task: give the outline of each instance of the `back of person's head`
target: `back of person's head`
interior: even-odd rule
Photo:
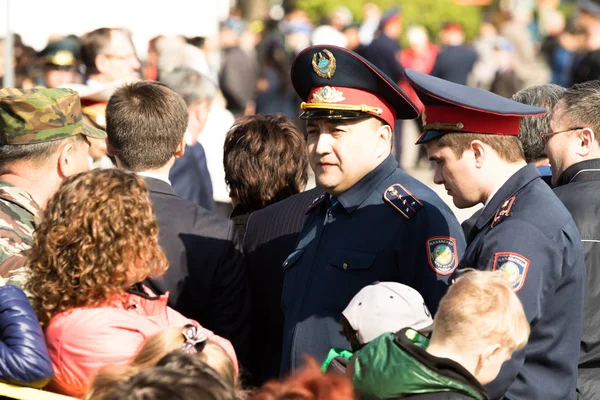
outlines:
[[[138,373],[126,381],[111,388],[106,392],[93,398],[100,400],[235,400],[232,390],[225,385],[215,376],[204,375],[200,376],[192,376],[183,371],[178,371],[165,367],[155,367]]]
[[[159,81],[163,81],[164,75],[169,73],[179,67],[184,67],[193,69],[203,74],[209,74],[210,72],[209,66],[205,54],[200,48],[193,45],[172,40],[168,40],[163,45],[157,64]]]
[[[355,398],[351,382],[347,377],[336,374],[323,374],[316,362],[312,359],[307,359],[307,363],[302,369],[288,377],[282,381],[270,381],[263,385],[258,393],[257,393],[250,399],[254,400],[351,400]]]
[[[239,383],[233,363],[231,359],[222,347],[215,343],[211,342],[201,335],[199,330],[194,330],[195,326],[191,325],[183,328],[176,327],[167,329],[149,338],[133,361],[132,366],[141,367],[146,367],[155,366],[162,359],[163,365],[166,362],[163,357],[170,362],[176,362],[179,353],[175,350],[180,350],[182,355],[185,353],[194,355],[219,373],[222,378],[233,387],[238,387]],[[181,356],[178,360],[184,364],[190,364],[189,358]]]
[[[224,157],[225,179],[230,189],[233,198],[239,203],[252,210],[257,210],[284,199],[303,190],[308,178],[306,148],[304,136],[289,118],[282,115],[255,115],[238,119],[228,132],[224,146]]]
[[[410,327],[418,331],[425,332],[429,331],[433,322],[432,318],[423,298],[418,291],[408,286],[395,282],[376,282],[360,290],[352,299],[342,313],[342,333],[350,343],[355,352],[371,341],[382,334],[390,332],[395,332],[406,327]]]
[[[467,271],[454,282],[440,302],[438,310],[434,317],[432,337],[431,342],[451,347],[457,351],[468,351],[482,344],[497,343],[509,353],[522,349],[527,343],[530,331],[530,327],[521,302],[514,291],[512,286],[505,277],[509,278],[512,271],[508,269],[504,271]]]
[[[171,161],[180,147],[188,124],[188,112],[186,103],[179,95],[162,83],[146,81],[141,81],[125,85],[120,88],[111,96],[106,109],[106,122],[109,150],[116,158],[119,166],[135,172],[156,169],[163,167]]]
[[[14,164],[21,163],[28,171],[37,170],[49,172],[57,165],[52,166],[47,163],[60,164],[62,176],[80,172],[89,168],[86,161],[83,166],[80,160],[87,161],[87,141],[84,136],[99,138],[107,137],[103,132],[85,125],[82,119],[82,110],[79,96],[74,90],[59,88],[36,88],[27,90],[16,88],[0,89],[0,173],[15,173]],[[69,162],[61,161],[66,157],[65,150],[71,155]]]
[[[42,220],[37,227],[32,248],[29,254],[29,276],[26,288],[33,296],[32,303],[43,326],[56,314],[77,307],[97,305],[112,299],[134,284],[152,275],[160,275],[166,271],[167,263],[165,256],[158,243],[158,228],[143,179],[133,174],[115,169],[99,169],[75,175],[68,178],[49,201]]]
[[[522,144],[526,162],[534,162],[542,160],[546,158],[544,151],[544,144],[540,135],[551,131],[550,124],[550,116],[552,110],[566,90],[560,86],[553,84],[545,84],[525,88],[513,95],[511,99],[515,101],[533,106],[546,108],[547,113],[540,116],[530,116],[522,117],[520,121],[520,133],[519,137]]]
[[[214,82],[205,75],[190,67],[181,66],[176,68],[165,74],[160,76],[160,81],[180,95],[189,107],[200,101],[205,100],[212,101],[216,95],[218,89]]]
[[[193,325],[187,325],[183,328],[177,327],[169,328],[149,338],[142,347],[130,365],[122,366],[109,366],[103,369],[97,374],[88,391],[87,399],[93,399],[110,389],[112,385],[126,380],[145,369],[160,366],[185,373],[190,376],[202,377],[206,375],[211,379],[217,377],[234,390],[237,399],[245,398],[245,393],[242,389],[232,361],[223,348],[217,344],[209,341],[203,333]]]

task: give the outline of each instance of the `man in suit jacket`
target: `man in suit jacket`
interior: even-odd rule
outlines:
[[[252,295],[252,316],[251,343],[264,343],[260,346],[254,346],[250,351],[250,359],[249,368],[253,384],[260,385],[271,378],[278,377],[280,364],[283,328],[283,316],[281,308],[281,298],[283,282],[283,263],[296,246],[305,218],[304,213],[311,203],[324,192],[322,188],[317,187],[295,195],[252,213],[248,221],[243,245]]]
[[[169,304],[189,318],[197,320],[201,325],[230,340],[235,348],[241,363],[245,363],[245,355],[248,349],[249,319],[249,294],[246,281],[244,260],[233,223],[177,196],[172,188],[168,177],[175,160],[183,155],[185,143],[184,136],[188,123],[188,107],[180,96],[163,84],[155,82],[138,82],[120,87],[109,100],[106,114],[109,152],[116,157],[117,167],[135,172],[145,177],[160,230],[159,240],[170,264],[168,271],[163,277],[150,279],[145,283],[158,293],[170,292]]]

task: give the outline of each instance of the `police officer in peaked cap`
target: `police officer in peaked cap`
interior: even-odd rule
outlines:
[[[407,78],[424,105],[422,134],[417,143],[425,143],[429,158],[436,163],[434,182],[444,185],[457,207],[462,209],[483,203],[484,207],[467,237],[468,246],[460,261],[459,270],[466,268],[501,271],[521,300],[531,326],[531,333],[527,346],[507,360],[508,354],[491,354],[488,362],[496,362],[499,368],[505,362],[496,380],[486,386],[492,399],[563,400],[575,398],[580,341],[581,337],[585,271],[583,249],[577,228],[570,214],[541,177],[534,164],[526,164],[519,138],[520,117],[545,114],[545,109],[518,103],[486,91],[460,85],[412,71],[407,69]]]
[[[296,247],[283,263],[284,275],[282,306],[285,321],[280,374],[284,374],[302,364],[302,354],[308,354],[322,362],[332,347],[349,347],[339,332],[341,312],[359,290],[375,281],[395,281],[411,286],[422,294],[430,310],[434,312],[447,289],[449,277],[457,267],[465,246],[464,238],[459,223],[447,205],[428,187],[398,168],[398,162],[391,154],[395,122],[399,119],[413,119],[419,116],[419,109],[397,85],[375,66],[351,51],[333,46],[312,46],[299,53],[292,66],[291,75],[293,86],[303,101],[301,118],[306,121],[309,160],[317,183],[327,192],[316,199],[306,211],[306,219]]]

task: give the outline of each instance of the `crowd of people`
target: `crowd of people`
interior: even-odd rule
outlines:
[[[407,48],[399,46],[404,22],[401,10],[365,5],[362,24],[355,24],[348,9],[340,6],[315,29],[303,12],[292,11],[280,21],[247,24],[234,13],[220,25],[219,38],[156,37],[150,41],[146,58],[141,61],[126,28],[100,28],[80,36],[53,38],[40,54],[16,40],[17,87],[0,89],[0,382],[0,395],[13,396],[18,387],[38,388],[37,395],[93,399],[343,400],[348,399],[600,399],[596,256],[599,239],[596,194],[600,187],[600,65],[595,65],[600,2],[579,0],[575,17],[569,23],[553,8],[540,10],[541,39],[530,34],[531,12],[517,7],[495,24],[483,22],[478,39],[469,46],[459,20],[442,24],[439,48],[420,25],[406,30]],[[414,121],[421,132],[416,144],[434,168],[434,182],[445,187],[456,208],[482,207],[461,225],[450,207],[427,185],[400,168],[402,121]]]

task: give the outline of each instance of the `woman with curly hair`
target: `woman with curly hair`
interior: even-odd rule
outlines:
[[[143,180],[134,174],[114,169],[91,171],[68,178],[48,203],[44,216],[36,231],[34,243],[30,255],[30,275],[26,287],[33,296],[32,302],[41,323],[46,330],[46,339],[55,374],[50,389],[73,396],[80,396],[84,394],[90,381],[98,370],[109,364],[123,365],[131,362],[147,338],[170,327],[182,327],[188,324],[198,326],[210,340],[222,346],[231,358],[237,369],[237,360],[231,344],[226,340],[215,335],[167,306],[168,294],[157,296],[139,282],[150,276],[161,276],[168,266],[165,256],[158,244],[158,228]]]

